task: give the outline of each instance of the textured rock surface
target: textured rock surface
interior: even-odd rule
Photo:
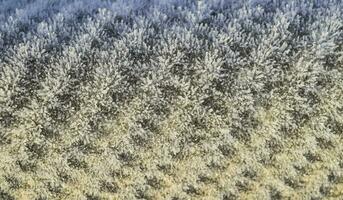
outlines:
[[[279,1],[206,1],[186,0],[149,1],[51,0],[0,0],[0,199],[214,199],[343,199],[343,193],[343,50],[343,3],[339,1]]]

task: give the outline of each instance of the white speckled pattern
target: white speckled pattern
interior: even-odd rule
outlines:
[[[36,200],[65,199],[69,200],[154,199],[183,200],[287,199],[295,200],[343,199],[343,2],[339,0],[265,0],[261,1],[189,0],[13,0],[0,0],[0,200]]]

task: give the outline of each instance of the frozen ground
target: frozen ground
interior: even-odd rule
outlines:
[[[343,199],[343,2],[336,0],[311,1],[299,0],[282,1],[168,0],[119,0],[115,1],[93,0],[0,0],[0,200],[40,199],[181,199],[299,199]]]

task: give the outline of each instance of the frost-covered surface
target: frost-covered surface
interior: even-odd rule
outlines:
[[[0,0],[0,199],[223,199],[343,199],[343,2],[336,0],[251,1],[143,0]]]

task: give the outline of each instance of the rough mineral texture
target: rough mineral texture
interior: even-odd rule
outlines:
[[[5,0],[0,0],[0,200],[35,200],[66,199],[70,200],[143,199],[149,200],[162,199],[176,200],[295,199],[304,200],[343,199],[343,2],[339,0],[236,0]]]

